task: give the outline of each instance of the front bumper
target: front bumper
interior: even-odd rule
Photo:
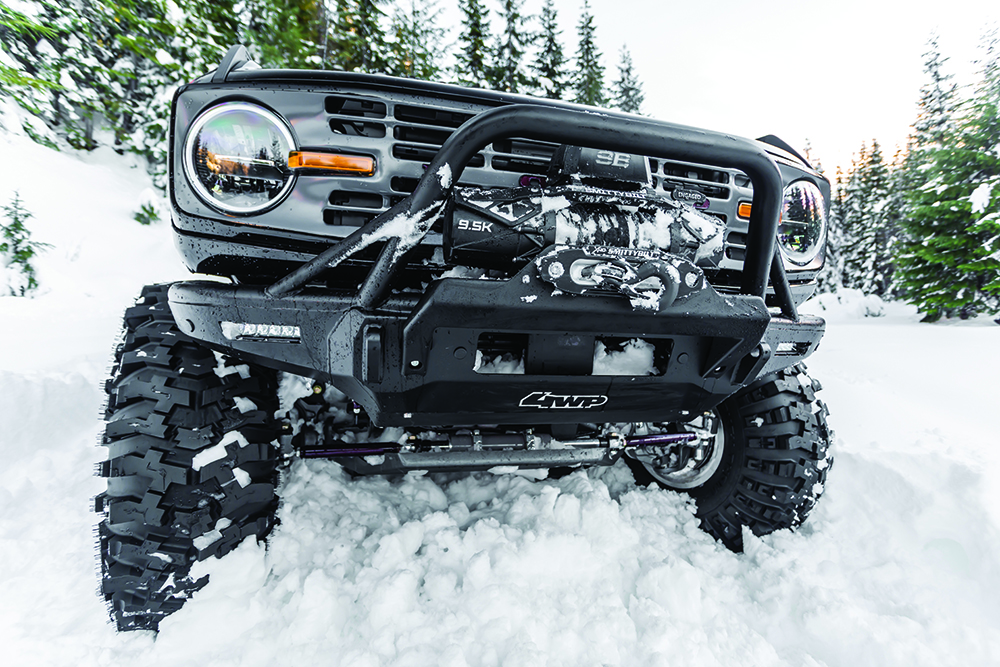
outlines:
[[[535,424],[636,421],[682,421],[713,407],[761,373],[796,363],[816,349],[824,329],[823,320],[771,318],[760,296],[721,295],[709,287],[660,311],[633,310],[627,300],[611,297],[556,294],[528,264],[517,276],[505,281],[446,278],[434,282],[423,295],[394,295],[372,311],[360,308],[351,294],[312,290],[280,298],[268,297],[262,289],[198,281],[176,283],[170,289],[170,306],[181,330],[212,347],[264,365],[328,381],[359,403],[377,425],[451,426],[485,424]],[[592,351],[597,340],[642,338],[664,352],[655,376],[598,375],[576,363]],[[545,359],[516,374],[476,372],[477,351],[483,340],[498,337],[525,341],[525,356]],[[233,324],[273,325],[296,336],[233,335]]]

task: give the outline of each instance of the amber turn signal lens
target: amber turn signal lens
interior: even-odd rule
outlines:
[[[741,202],[738,206],[738,211],[737,213],[739,218],[749,219],[751,215],[751,203],[747,202]]]
[[[293,170],[312,169],[364,176],[372,176],[375,172],[375,158],[368,157],[352,156],[321,152],[299,151],[291,151],[288,158],[288,167]]]

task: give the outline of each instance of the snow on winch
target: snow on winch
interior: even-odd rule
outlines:
[[[574,173],[552,185],[542,186],[536,182],[530,186],[499,191],[465,187],[457,189],[451,224],[446,227],[445,245],[449,261],[491,268],[506,268],[534,258],[541,279],[554,285],[553,294],[624,295],[635,309],[659,310],[705,287],[703,271],[717,269],[723,256],[724,222],[697,209],[698,194],[682,190],[675,200],[655,196],[646,182],[595,180]],[[634,162],[646,161],[638,156],[629,156]]]

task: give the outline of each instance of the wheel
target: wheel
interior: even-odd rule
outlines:
[[[682,427],[697,434],[696,445],[701,448],[700,457],[691,457],[679,466],[676,458],[626,457],[638,484],[655,483],[666,488],[685,491],[696,500],[698,516],[704,529],[734,551],[742,551],[742,525],[759,535],[800,525],[821,495],[832,460],[828,455],[832,434],[827,424],[827,408],[814,394],[822,387],[807,375],[803,364],[798,365],[760,378],[722,403],[713,411]]]
[[[184,600],[207,583],[207,576],[196,581],[188,576],[193,562],[227,554],[246,537],[264,538],[275,524],[277,474],[279,425],[274,417],[277,406],[277,380],[274,372],[233,361],[206,348],[178,331],[167,305],[167,285],[145,287],[136,305],[125,312],[123,341],[117,349],[111,378],[107,382],[106,427],[102,442],[108,449],[108,459],[99,465],[99,475],[107,479],[107,490],[95,499],[95,510],[102,515],[98,528],[101,569],[101,590],[119,630],[156,629],[162,617],[180,608]]]

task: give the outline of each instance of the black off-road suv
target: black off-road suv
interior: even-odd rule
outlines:
[[[279,465],[291,456],[333,459],[353,474],[396,474],[412,471],[506,471],[627,463],[640,481],[691,493],[704,528],[731,549],[740,550],[744,526],[758,535],[799,524],[820,496],[830,461],[826,410],[801,362],[819,345],[825,322],[797,314],[796,307],[811,294],[823,261],[829,182],[779,139],[769,136],[757,141],[558,102],[417,81],[343,72],[260,70],[241,46],[232,48],[217,70],[179,89],[173,103],[169,173],[175,243],[191,271],[216,277],[148,287],[125,316],[124,334],[107,387],[105,492],[97,498],[103,594],[120,629],[152,629],[205,582],[188,576],[193,561],[226,554],[248,535],[261,540],[274,526]],[[278,404],[280,372],[286,389],[297,376],[311,379],[293,407]]]

